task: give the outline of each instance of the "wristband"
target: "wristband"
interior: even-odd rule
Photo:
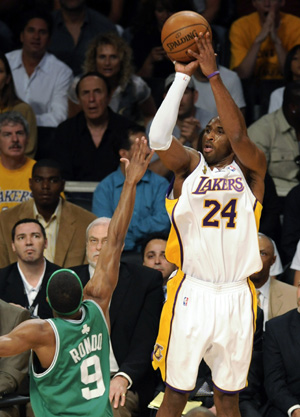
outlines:
[[[208,80],[209,79],[216,75],[220,74],[220,70],[219,72],[218,70],[208,75],[207,76]]]

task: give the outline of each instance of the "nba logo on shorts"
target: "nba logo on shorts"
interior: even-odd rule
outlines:
[[[188,297],[184,297],[183,301],[183,305],[186,306],[187,306],[189,298],[188,300]]]

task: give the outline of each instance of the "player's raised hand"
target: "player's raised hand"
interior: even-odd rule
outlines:
[[[210,33],[208,32],[204,36],[201,31],[199,36],[194,38],[198,48],[198,54],[189,49],[188,53],[195,58],[200,66],[202,71],[205,76],[207,76],[217,71],[216,55],[212,45]]]
[[[140,138],[142,139],[136,138],[135,142],[133,146],[133,153],[132,157],[130,161],[126,158],[121,158],[119,162],[125,163],[125,170],[126,178],[127,182],[132,182],[133,184],[137,184],[143,176],[147,169],[151,159],[155,151],[149,149],[147,139],[144,137]]]

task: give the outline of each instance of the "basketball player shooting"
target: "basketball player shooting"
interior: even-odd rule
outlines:
[[[132,215],[135,201],[136,185],[143,176],[152,157],[145,138],[135,140],[133,157],[130,162],[124,158],[120,159],[125,163],[126,176],[119,202],[109,226],[107,241],[102,247],[93,277],[83,289],[80,279],[73,271],[62,269],[52,274],[47,285],[47,298],[56,318],[47,320],[35,319],[24,322],[7,335],[0,337],[0,356],[10,356],[32,349],[33,362],[30,379],[30,399],[35,416],[53,417],[57,416],[66,417],[82,416],[91,417],[113,417],[109,397],[110,376],[109,361],[109,304],[118,279],[120,258],[123,249],[125,237]],[[123,392],[120,405],[124,405],[126,392]]]
[[[167,299],[162,312],[159,332],[153,354],[153,366],[160,369],[166,388],[163,402],[158,412],[157,417],[180,417],[190,392],[194,388],[200,362],[203,357],[211,369],[214,386],[214,400],[218,417],[240,417],[238,394],[246,385],[252,350],[256,311],[256,292],[248,277],[262,268],[257,235],[264,191],[264,178],[266,170],[266,160],[264,154],[250,141],[243,116],[224,85],[217,69],[216,60],[209,33],[204,36],[201,32],[196,40],[198,52],[188,51],[193,61],[187,64],[175,63],[176,77],[153,121],[149,135],[151,148],[156,150],[164,165],[175,174],[173,186],[166,199],[166,206],[171,218],[172,224],[166,250],[167,259],[178,266],[178,273],[167,283]],[[201,152],[185,147],[172,135],[181,99],[192,75],[199,65],[209,80],[219,114],[209,122],[203,135]]]

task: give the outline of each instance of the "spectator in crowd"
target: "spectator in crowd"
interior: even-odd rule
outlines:
[[[115,25],[108,18],[94,10],[87,7],[85,0],[59,0],[60,8],[53,12],[53,21],[54,21],[52,37],[50,42],[49,49],[56,57],[66,63],[73,71],[74,75],[80,75],[88,43],[98,34],[116,30]]]
[[[148,169],[143,177],[137,185],[135,208],[128,230],[125,240],[125,244],[124,251],[139,252],[141,243],[150,233],[161,231],[169,231],[170,224],[167,212],[165,208],[165,197],[169,184],[167,180],[149,170]],[[99,183],[96,188],[93,195],[92,211],[98,217],[111,217],[118,203],[125,178],[125,171],[122,163],[117,170],[110,174]],[[129,129],[127,135],[121,143],[119,151],[120,158],[126,158],[130,161],[133,154],[134,146],[136,138],[141,138],[145,136],[145,132],[142,126]]]
[[[248,133],[250,138],[259,148],[263,150],[266,156],[268,164],[268,171],[275,183],[277,193],[279,197],[285,197],[292,188],[298,184],[299,162],[299,146],[297,138],[300,132],[300,82],[295,81],[287,85],[284,94],[283,106],[279,110],[263,116],[248,128]]]
[[[118,152],[122,138],[126,137],[128,128],[136,124],[135,123],[109,109],[110,89],[106,78],[96,72],[84,74],[79,81],[76,87],[76,92],[80,104],[82,108],[82,112],[60,124],[56,130],[51,154],[53,158],[58,160],[63,168],[63,176],[66,180],[89,181],[100,181],[109,174],[118,168],[119,162],[119,157]]]
[[[161,103],[163,95],[164,85],[164,81],[167,76],[174,72],[174,66],[166,54],[161,44],[161,31],[165,21],[174,13],[184,10],[194,10],[193,0],[185,0],[185,2],[178,0],[145,0],[140,5],[134,24],[123,35],[129,42],[133,50],[134,64],[136,70],[136,74],[144,78],[150,86],[157,106]]]
[[[267,417],[287,417],[285,416],[298,417],[300,413],[300,376],[299,372],[300,366],[299,348],[300,338],[300,285],[298,285],[297,293],[297,297],[295,296],[295,303],[298,307],[278,317],[276,317],[266,323],[266,329],[264,337],[264,361],[265,387],[269,402],[268,412],[264,415]]]
[[[158,328],[159,319],[163,301],[162,280],[161,273],[133,263],[121,262],[120,267],[118,283],[113,293],[109,310],[111,327],[111,339],[110,366],[111,374],[110,397],[113,407],[114,416],[147,416],[147,405],[153,397],[156,380],[155,374],[151,366],[151,353]],[[98,257],[107,239],[110,218],[98,218],[88,226],[86,234],[86,253],[88,264],[71,268],[79,275],[84,285],[93,276]],[[123,409],[119,402],[120,388],[122,393],[127,391],[126,401]]]
[[[133,73],[132,60],[132,50],[125,40],[115,33],[111,33],[99,35],[93,40],[89,44],[83,69],[85,73],[97,71],[107,78],[111,91],[111,95],[109,105],[112,110],[134,121],[139,122],[145,125],[154,115],[156,111],[156,107],[151,93],[151,89],[143,79]],[[78,101],[76,96],[73,88],[69,96],[71,100],[71,106],[78,106]]]
[[[34,10],[24,13],[23,20],[23,25],[20,36],[23,48],[10,52],[6,55],[11,68],[17,93],[20,98],[31,105],[35,113],[38,126],[49,127],[55,127],[60,123],[67,118],[68,105],[67,98],[68,89],[72,81],[72,70],[53,55],[47,52],[47,49],[51,35],[52,25],[51,16],[46,11]]]
[[[274,248],[272,240],[268,237],[262,234],[259,234],[259,245],[263,268],[258,272],[250,276],[251,279],[256,289],[258,300],[258,305],[263,309],[264,315],[264,325],[269,319],[281,315],[294,308],[296,296],[296,290],[294,286],[280,281],[270,276],[270,267],[274,264],[276,257],[274,254]]]
[[[281,198],[277,194],[275,184],[273,179],[267,171],[264,181],[265,183],[265,190],[263,202],[263,207],[260,220],[259,231],[274,240],[280,251],[281,251],[281,222],[280,217],[282,210]]]
[[[211,119],[215,116],[215,112],[204,109],[201,98],[199,101],[199,94],[203,94],[196,87],[198,84],[195,78],[191,78],[181,100],[176,124],[173,133],[184,145],[197,149],[200,133]],[[175,78],[175,73],[171,73],[165,81],[165,89],[164,94],[166,95]]]
[[[0,20],[0,43],[2,52],[6,53],[14,49],[15,43],[14,44],[13,34],[11,30],[7,24],[2,20]]]
[[[284,66],[284,80],[286,84],[293,81],[300,81],[300,44],[295,45],[287,54]],[[284,86],[274,90],[271,94],[268,111],[269,114],[273,112],[281,107],[283,103],[283,96],[285,87]]]
[[[61,195],[63,192],[65,183],[62,177],[61,169],[57,162],[52,160],[39,160],[33,167],[31,177],[29,183],[33,198],[10,209],[0,212],[0,267],[4,267],[11,263],[16,261],[16,254],[12,249],[11,244],[8,238],[10,231],[17,220],[24,218],[33,218],[37,220],[44,226],[47,236],[47,246],[44,253],[47,260],[65,268],[75,264],[83,263],[85,259],[85,247],[84,243],[85,230],[88,224],[96,218],[94,214],[80,207],[65,200]]]
[[[298,286],[300,282],[300,240],[299,240],[294,257],[293,256],[292,262],[290,268],[295,271],[294,274],[294,278],[293,283],[294,281],[294,286],[298,287]]]
[[[252,0],[235,0],[236,12],[237,16],[240,17],[250,13],[255,12],[255,8]],[[284,12],[288,13],[293,14],[296,16],[300,17],[300,5],[298,0],[287,0],[289,1],[284,1],[282,4],[281,10]]]
[[[163,276],[163,287],[166,295],[166,288],[168,279],[172,273],[178,268],[173,264],[168,261],[165,256],[165,252],[168,236],[166,233],[155,233],[150,235],[143,243],[141,252],[142,252],[143,265],[152,268],[161,272]]]
[[[47,298],[55,316],[54,320],[31,320],[22,326],[18,326],[14,331],[0,338],[0,356],[11,356],[29,349],[33,350],[32,358],[30,395],[33,411],[36,416],[49,415],[80,415],[90,417],[97,415],[101,417],[112,416],[109,395],[110,372],[109,365],[109,310],[112,294],[117,285],[120,259],[126,233],[134,207],[135,191],[136,185],[145,172],[153,153],[149,153],[146,141],[142,140],[137,143],[135,152],[130,164],[126,160],[126,179],[119,203],[110,224],[106,241],[99,255],[94,274],[83,289],[80,279],[73,270],[60,270],[52,273],[47,286]],[[115,401],[121,402],[121,406],[125,405],[127,390],[119,386]],[[140,353],[139,344],[145,336],[143,330],[136,347]]]
[[[25,155],[30,158],[34,158],[36,152],[37,146],[37,133],[36,120],[35,115],[30,105],[19,99],[17,95],[16,95],[14,83],[10,67],[7,59],[5,55],[0,51],[0,114],[9,111],[16,111],[22,114],[27,121],[29,126],[29,134],[28,141],[25,152]]]
[[[18,112],[13,111],[0,114],[0,211],[16,205],[31,198],[31,192],[29,186],[28,179],[30,178],[32,166],[34,165],[35,161],[25,155],[26,146],[28,142],[29,132],[28,124],[25,118]]]
[[[198,92],[198,98],[195,105],[211,113],[213,118],[218,114],[213,94],[208,80],[199,67],[193,75],[192,78],[194,82],[196,91]],[[222,65],[218,65],[218,69],[222,78],[224,84],[230,93],[237,106],[241,109],[244,115],[246,105],[244,97],[242,85],[238,75],[234,71],[230,70]],[[216,43],[214,34],[213,42]]]
[[[194,80],[191,78],[181,100],[178,112],[177,121],[172,134],[179,139],[184,145],[197,149],[201,133],[209,121],[213,118],[214,114],[202,108],[195,105],[198,99],[198,92],[196,89]],[[154,172],[167,178],[170,178],[172,174],[162,163],[156,153],[151,160],[150,169]],[[164,85],[164,98],[167,93],[175,77],[175,73],[171,73],[167,78]],[[148,134],[151,126],[150,122],[147,127],[147,134]]]
[[[193,1],[187,0],[184,4],[177,0],[146,0],[141,4],[135,24],[131,29],[131,33],[132,37],[130,42],[133,49],[134,61],[137,73],[144,78],[152,77],[165,78],[174,71],[174,67],[161,45],[161,30],[166,20],[173,14],[182,10],[194,10]]]
[[[253,0],[253,4],[256,10],[254,13],[240,18],[233,23],[230,30],[231,54],[231,68],[235,70],[241,79],[246,79],[253,76],[258,79],[282,79],[284,64],[287,52],[294,46],[299,43],[300,37],[300,19],[295,16],[281,12],[280,10],[284,3],[284,0],[274,0],[270,1],[262,0]]]
[[[286,265],[290,264],[295,254],[298,241],[300,240],[300,215],[299,217],[300,209],[300,184],[298,184],[288,193],[285,199],[284,205],[282,230],[281,247],[282,254],[283,264]]]
[[[46,288],[48,280],[53,272],[59,269],[59,266],[48,261],[44,256],[44,251],[47,246],[47,240],[45,230],[41,224],[35,219],[23,219],[16,222],[11,231],[12,245],[13,250],[16,254],[17,262],[11,264],[4,268],[0,268],[0,298],[7,302],[16,304],[26,308],[30,311],[31,316],[38,316],[42,318],[52,317],[52,311],[46,299]]]
[[[28,373],[28,369],[30,350],[10,358],[0,358],[0,372],[1,376],[0,381],[0,398],[5,400],[6,396],[18,391],[22,382]],[[29,310],[12,305],[0,299],[0,337],[10,332],[19,324],[30,318]],[[0,409],[0,417],[19,417],[18,405],[13,405]]]

